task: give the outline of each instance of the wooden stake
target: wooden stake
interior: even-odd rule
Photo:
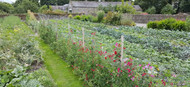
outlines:
[[[84,39],[85,33],[84,32],[84,28],[82,28],[83,38],[83,47],[85,47]]]
[[[122,34],[121,39],[121,57],[120,60],[122,64],[123,55],[123,51],[124,43],[124,36]]]
[[[70,24],[68,22],[68,27],[69,33],[68,31],[69,38],[71,34],[70,33]]]
[[[56,21],[56,40],[58,40],[58,25]]]

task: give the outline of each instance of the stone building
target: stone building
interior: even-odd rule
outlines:
[[[70,1],[69,4],[67,4],[63,6],[59,6],[55,7],[57,6],[52,6],[54,10],[55,9],[60,9],[65,11],[67,10],[68,12],[77,13],[92,14],[97,12],[99,6],[102,5],[104,7],[108,6],[109,5],[113,6],[120,5],[123,3],[121,2],[104,2],[104,1],[102,2],[99,0],[99,2],[95,1]],[[133,6],[136,10],[137,11],[142,11],[141,7],[139,5],[135,5]],[[130,4],[132,3],[128,2],[129,5],[132,5]]]

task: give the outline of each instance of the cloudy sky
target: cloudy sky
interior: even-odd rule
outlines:
[[[1,1],[11,3],[17,1],[15,0],[0,0]]]

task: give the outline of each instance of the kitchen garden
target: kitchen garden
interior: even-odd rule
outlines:
[[[118,26],[118,27],[97,23],[86,22],[77,20],[69,19],[60,20],[56,19],[49,20],[41,20],[40,22],[34,21],[30,21],[28,24],[33,27],[33,30],[37,32],[44,41],[47,44],[60,56],[72,67],[75,74],[79,76],[81,80],[85,81],[85,85],[91,86],[110,87],[108,86],[117,87],[156,87],[166,86],[168,87],[177,86],[181,86],[188,87],[190,82],[189,83],[190,70],[189,66],[190,50],[190,33],[182,31],[157,30],[138,27],[134,27]],[[125,37],[124,38],[123,46],[122,48],[121,36]],[[122,54],[122,49],[124,53]]]

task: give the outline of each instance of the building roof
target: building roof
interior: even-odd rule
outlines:
[[[104,2],[90,1],[72,1],[69,3],[72,7],[79,8],[96,8],[100,6],[101,4],[104,8],[105,7],[109,5],[113,6],[120,5],[123,3],[121,2]],[[133,7],[138,11],[142,11],[141,7],[138,5],[134,5]],[[131,2],[128,2],[129,5],[131,5]]]
[[[92,7],[90,8],[94,7],[95,8],[99,6],[100,5],[104,6],[104,7],[109,5],[114,6],[122,4],[122,2],[103,2],[89,1],[71,1],[70,4],[72,4],[73,7]],[[129,4],[131,5],[130,1]]]

